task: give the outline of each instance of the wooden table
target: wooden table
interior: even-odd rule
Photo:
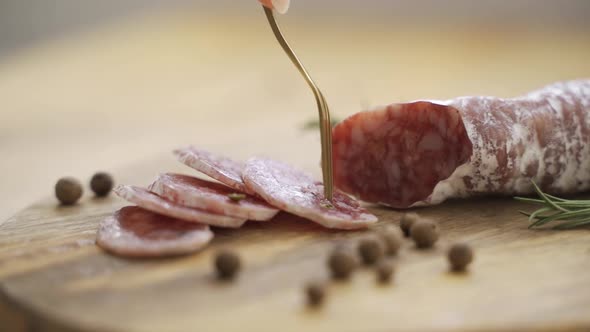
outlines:
[[[10,331],[61,328],[63,321],[88,327],[113,327],[99,324],[88,308],[106,308],[108,298],[80,303],[71,299],[103,290],[129,292],[165,286],[178,277],[182,286],[194,282],[197,290],[214,288],[206,272],[212,249],[201,255],[165,262],[126,262],[104,256],[92,245],[86,245],[101,217],[124,203],[113,198],[99,202],[86,195],[80,205],[70,210],[57,209],[51,194],[54,181],[63,175],[73,175],[86,182],[95,170],[111,170],[120,182],[144,184],[161,170],[188,170],[177,164],[168,152],[176,146],[192,143],[239,158],[263,153],[295,164],[319,175],[319,135],[301,130],[301,125],[317,114],[312,95],[276,44],[257,6],[239,16],[204,15],[196,11],[152,15],[36,47],[0,62],[0,143],[2,183],[0,190],[0,222],[33,202],[38,202],[0,227],[0,277],[5,291],[9,289],[11,305],[0,310],[0,319]],[[513,213],[518,206],[508,200],[487,200],[450,204],[422,212],[439,218],[447,235],[437,250],[423,254],[408,248],[400,263],[399,285],[385,290],[372,286],[370,273],[364,270],[351,285],[337,285],[326,314],[302,312],[299,286],[307,277],[322,277],[322,253],[338,238],[358,235],[332,234],[292,220],[269,230],[277,238],[268,244],[254,242],[265,227],[251,226],[240,232],[223,232],[214,248],[229,244],[245,245],[255,273],[245,275],[236,289],[221,287],[213,308],[239,294],[257,304],[210,312],[227,313],[223,320],[212,316],[201,320],[204,327],[234,329],[243,326],[263,330],[271,328],[325,330],[339,325],[333,319],[343,318],[340,329],[467,330],[505,329],[538,330],[582,330],[590,328],[590,293],[586,285],[590,271],[587,230],[560,233],[526,231],[526,222]],[[563,28],[519,26],[468,26],[399,22],[350,22],[333,17],[328,25],[309,18],[304,26],[296,13],[282,19],[287,35],[325,93],[335,116],[342,117],[372,105],[422,98],[438,99],[475,94],[514,96],[553,81],[590,76],[590,48],[587,31]],[[473,273],[466,277],[447,276],[441,254],[446,244],[461,238],[479,242],[480,249]],[[129,308],[123,309],[108,314],[144,331],[151,329]],[[290,269],[272,268],[276,258],[292,259],[301,271],[314,271],[297,279]],[[101,271],[74,269],[71,275],[59,274],[59,268],[87,259]],[[151,330],[190,328],[189,321],[161,319]],[[386,222],[397,219],[397,211],[374,209]],[[257,292],[251,285],[263,285],[266,279],[277,293]],[[37,223],[48,219],[73,221],[60,226]],[[268,316],[268,326],[247,318]],[[20,295],[35,306],[14,303]],[[201,301],[188,296],[176,305]],[[149,305],[135,310],[155,313]],[[390,325],[392,316],[401,319],[396,326]],[[74,226],[72,237],[62,235]],[[440,311],[449,305],[457,310]],[[60,300],[55,294],[70,294]],[[160,301],[152,296],[145,301]]]

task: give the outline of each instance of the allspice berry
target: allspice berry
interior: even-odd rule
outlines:
[[[367,265],[371,265],[375,263],[384,256],[384,248],[383,244],[378,237],[374,236],[370,236],[365,238],[361,239],[358,245],[358,250],[363,263]]]
[[[431,220],[425,219],[421,219],[413,223],[410,232],[411,236],[415,243],[417,248],[430,248],[436,243],[440,236],[440,232],[439,228],[437,224]]]
[[[96,172],[92,177],[90,182],[90,186],[91,190],[95,193],[95,195],[99,197],[103,197],[108,195],[112,189],[114,185],[114,181],[111,175],[105,172]]]
[[[76,203],[81,197],[83,193],[83,188],[79,181],[74,178],[70,177],[66,177],[59,179],[55,186],[55,194],[58,200],[64,205],[72,205]]]
[[[453,245],[450,249],[448,253],[448,259],[452,270],[458,272],[465,271],[467,267],[473,260],[473,250],[468,244],[462,243],[458,243]]]
[[[324,283],[315,281],[307,284],[305,288],[305,291],[307,298],[308,305],[315,307],[321,305],[324,301],[326,294],[326,287]]]
[[[402,244],[402,239],[399,230],[396,228],[391,226],[383,229],[379,231],[379,235],[381,239],[384,246],[385,254],[391,256],[396,255],[398,252]]]
[[[420,217],[415,213],[405,213],[401,218],[400,223],[400,227],[403,233],[406,237],[410,237],[410,230],[412,226],[416,221],[420,219]]]
[[[353,253],[349,249],[337,247],[333,250],[328,259],[328,266],[331,272],[332,278],[342,280],[349,279],[352,274],[357,266],[357,261]]]
[[[389,260],[385,259],[381,259],[377,264],[376,269],[377,281],[380,283],[390,283],[394,273],[394,267],[393,263]]]
[[[235,253],[231,251],[225,250],[227,251],[222,251],[217,254],[214,262],[218,277],[221,279],[229,280],[234,279],[237,274],[240,270],[241,264],[239,256]]]

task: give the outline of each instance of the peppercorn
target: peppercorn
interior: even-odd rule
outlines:
[[[83,188],[79,181],[74,178],[70,177],[65,177],[60,179],[59,179],[55,186],[55,194],[58,200],[64,205],[73,205],[79,200],[83,193]]]
[[[221,279],[225,279],[227,280],[234,279],[236,275],[240,269],[241,265],[239,256],[235,253],[231,251],[222,251],[216,254],[215,261],[215,265],[217,272],[218,277]]]
[[[401,246],[402,242],[401,237],[397,228],[391,227],[387,227],[379,232],[379,235],[382,241],[385,248],[385,254],[392,256],[397,254]]]
[[[112,189],[114,185],[114,181],[111,175],[105,172],[96,172],[92,177],[90,182],[90,186],[95,195],[99,197],[103,197],[108,195]]]
[[[405,213],[401,218],[400,223],[400,227],[403,233],[406,237],[410,237],[410,232],[411,228],[415,221],[419,220],[421,218],[415,213]]]
[[[324,283],[315,281],[307,284],[305,290],[307,297],[307,301],[309,305],[315,307],[321,305],[324,301],[326,294],[326,288]]]
[[[375,263],[384,255],[384,251],[383,244],[376,236],[372,236],[364,238],[360,241],[358,247],[359,253],[362,259],[364,264],[371,265]]]
[[[415,243],[418,248],[430,248],[436,243],[439,238],[440,231],[438,225],[434,222],[430,220],[425,219],[421,219],[413,223],[410,232],[411,236]]]
[[[336,247],[332,252],[328,259],[328,267],[330,268],[331,274],[334,279],[341,279],[339,280],[349,279],[351,275],[357,267],[357,262],[353,253],[349,249],[340,247]]]
[[[473,258],[473,249],[467,244],[462,243],[458,243],[453,245],[450,249],[448,253],[448,259],[452,270],[458,272],[465,271],[468,265],[472,262]]]
[[[392,262],[386,259],[381,259],[377,264],[376,268],[377,280],[380,283],[390,283],[394,273],[394,266]]]

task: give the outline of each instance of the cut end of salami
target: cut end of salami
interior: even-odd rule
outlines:
[[[244,219],[260,221],[267,221],[273,218],[279,211],[260,199],[245,194],[238,200],[231,198],[237,192],[224,185],[217,183],[185,175],[175,174],[161,174],[149,188],[153,192],[166,199],[180,205],[201,209],[213,213]]]
[[[119,196],[128,201],[137,205],[142,208],[152,212],[160,214],[185,221],[205,224],[214,226],[232,228],[238,228],[247,220],[244,218],[238,218],[212,213],[198,209],[186,207],[167,200],[145,189],[133,186],[125,185],[120,185],[115,188],[114,192]]]
[[[335,192],[333,202],[328,201],[323,194],[323,185],[305,173],[281,162],[263,158],[251,158],[247,163],[243,174],[243,178],[247,186],[257,193],[272,205],[293,214],[313,221],[328,228],[339,229],[355,229],[364,228],[378,221],[377,217],[362,208],[356,200],[338,191]]]
[[[358,113],[338,124],[333,131],[333,150],[334,182],[337,187],[365,201],[384,204],[397,208],[406,208],[416,203],[427,200],[438,183],[450,177],[458,167],[468,162],[472,153],[472,145],[458,111],[452,107],[426,102],[393,105],[377,110]]]
[[[242,179],[242,172],[244,168],[244,164],[221,155],[217,155],[201,149],[192,146],[190,147],[175,150],[174,153],[177,157],[179,161],[192,168],[228,186],[233,189],[238,191],[252,194],[245,185]]]
[[[354,115],[335,127],[333,131],[334,176],[336,186],[366,201],[385,204],[398,208],[420,205],[438,204],[447,199],[485,195],[524,195],[533,193],[532,182],[536,182],[545,193],[554,194],[578,193],[590,189],[590,79],[555,83],[517,98],[503,98],[479,96],[469,96],[436,103],[424,101],[393,105]]]
[[[196,252],[205,247],[213,239],[213,234],[207,225],[186,222],[176,219],[153,213],[138,207],[131,206],[122,208],[102,221],[97,236],[96,244],[105,250],[114,254],[132,257],[159,257],[188,254]]]

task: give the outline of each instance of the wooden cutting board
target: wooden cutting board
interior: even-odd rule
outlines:
[[[325,262],[329,249],[341,240],[352,244],[364,232],[337,232],[322,229],[309,222],[282,213],[272,223],[252,223],[239,230],[217,230],[212,245],[199,254],[172,259],[130,260],[107,255],[93,244],[99,221],[126,203],[114,197],[98,200],[87,194],[76,207],[59,207],[51,196],[36,201],[60,175],[75,175],[83,180],[96,169],[111,170],[119,183],[144,185],[162,171],[194,172],[176,162],[168,151],[177,146],[192,143],[240,159],[259,154],[287,161],[319,176],[319,139],[317,133],[301,131],[303,123],[316,115],[312,96],[273,40],[258,8],[239,17],[205,16],[195,12],[149,17],[129,24],[54,43],[0,63],[0,101],[2,108],[2,154],[9,157],[0,166],[2,174],[13,174],[16,167],[29,177],[14,176],[3,178],[3,187],[16,188],[3,196],[1,206],[11,210],[15,197],[34,203],[0,225],[0,288],[5,309],[0,311],[0,322],[9,321],[8,330],[61,331],[333,331],[582,331],[590,329],[590,230],[584,229],[564,232],[526,229],[527,221],[515,211],[530,208],[503,197],[458,201],[417,211],[439,221],[444,235],[434,250],[418,251],[407,241],[397,261],[395,283],[379,287],[370,268],[359,271],[349,283],[330,283],[327,304],[320,310],[307,310],[301,289],[308,280],[327,278]],[[517,95],[556,80],[589,76],[587,32],[576,30],[559,31],[513,27],[495,30],[395,22],[382,25],[334,19],[329,26],[297,16],[296,9],[285,20],[291,38],[327,96],[335,116],[346,116],[365,106],[417,98],[445,98],[463,94]],[[218,283],[213,277],[211,261],[215,251],[225,247],[240,251],[245,267],[236,283]],[[449,274],[444,254],[450,242],[467,241],[476,248],[476,259],[468,274]],[[387,208],[369,207],[381,220],[379,227],[397,222],[401,213]],[[318,30],[330,38],[318,38]]]
[[[574,231],[528,230],[526,221],[515,212],[528,207],[507,199],[486,199],[454,202],[417,211],[440,222],[443,236],[434,250],[419,251],[407,240],[396,262],[396,280],[390,285],[377,285],[373,269],[365,268],[359,271],[350,282],[330,283],[327,304],[318,310],[306,309],[303,287],[310,279],[329,280],[325,263],[328,251],[337,243],[344,241],[352,245],[366,232],[342,232],[325,230],[307,221],[283,213],[270,223],[251,223],[238,230],[215,229],[216,239],[201,253],[179,258],[150,260],[125,259],[107,255],[94,245],[95,233],[100,220],[125,203],[111,196],[105,200],[89,199],[74,207],[57,207],[53,198],[36,203],[5,223],[1,229],[0,274],[3,295],[7,301],[26,313],[37,330],[61,330],[65,328],[107,331],[325,331],[479,331],[483,330],[518,331],[579,331],[590,329],[590,289],[586,286],[590,276],[590,232],[587,228]],[[217,282],[212,267],[212,256],[220,248],[230,248],[239,252],[243,259],[244,268],[238,280],[232,283]],[[448,272],[445,251],[455,241],[466,241],[475,247],[476,259],[468,274],[455,274]],[[399,212],[373,206],[370,210],[380,217],[379,227],[399,222]]]

